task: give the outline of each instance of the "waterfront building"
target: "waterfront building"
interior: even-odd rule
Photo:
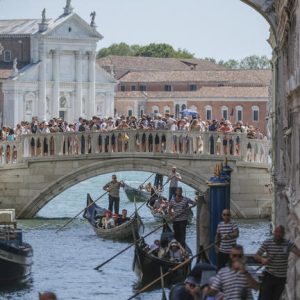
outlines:
[[[181,111],[187,108],[198,112],[203,120],[222,119],[230,120],[233,124],[239,121],[259,127],[262,131],[266,132],[269,96],[269,89],[272,76],[271,70],[231,70],[207,61],[198,59],[189,60],[154,58],[111,56],[98,60],[98,63],[116,76],[119,81],[115,99],[115,108],[118,115],[125,115],[160,114],[169,113],[179,117]]]
[[[92,19],[90,25],[74,12],[68,0],[64,12],[56,19],[46,19],[46,11],[43,10],[41,19],[26,20],[0,20],[0,42],[2,46],[0,53],[0,114],[1,122],[7,125],[13,126],[22,120],[30,121],[34,115],[42,121],[54,117],[60,117],[69,122],[75,121],[79,117],[90,118],[94,116],[106,116],[113,115],[114,109],[114,90],[116,82],[114,78],[98,65],[96,63],[96,52],[97,42],[104,37],[96,30],[95,14],[91,14]]]

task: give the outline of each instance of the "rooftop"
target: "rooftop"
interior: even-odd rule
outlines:
[[[5,35],[7,34],[12,35],[30,35],[36,33],[38,30],[38,23],[41,23],[41,19],[13,19],[9,20],[0,20],[0,35]],[[48,22],[51,20],[47,20]]]
[[[162,71],[130,72],[126,74],[120,78],[120,82],[125,83],[142,83],[161,82],[165,83],[184,82],[208,82],[212,83],[215,82],[221,84],[233,84],[237,85],[240,84],[253,85],[264,86],[269,85],[271,80],[272,76],[271,70],[212,70],[208,71]]]
[[[120,78],[125,74],[131,71],[191,71],[191,69],[200,70],[224,70],[224,67],[202,59],[188,59],[166,58],[145,57],[123,56],[117,56],[111,55],[106,57],[98,59],[97,62],[99,65],[109,71],[113,70],[116,78]]]
[[[267,86],[261,87],[227,87],[202,87],[196,91],[165,92],[161,91],[155,92],[150,91],[148,92],[133,91],[129,92],[116,92],[116,98],[136,98],[155,99],[170,98],[168,99],[177,98],[232,98],[239,98],[240,101],[242,97],[243,98],[255,98],[257,99],[262,98],[267,100],[269,97],[269,89]]]

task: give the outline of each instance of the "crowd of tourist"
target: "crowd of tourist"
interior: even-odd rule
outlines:
[[[47,121],[39,121],[37,117],[33,117],[31,122],[25,121],[20,122],[13,128],[3,125],[0,131],[0,139],[3,140],[12,141],[18,136],[24,134],[43,134],[61,132],[109,131],[116,130],[132,129],[155,130],[185,131],[192,132],[207,132],[205,131],[228,133],[232,132],[239,133],[245,133],[248,138],[257,139],[266,139],[266,138],[260,128],[256,128],[253,125],[245,124],[241,121],[231,124],[230,120],[202,120],[200,117],[196,118],[189,117],[174,118],[174,116],[169,114],[162,115],[156,114],[155,116],[143,115],[139,119],[135,116],[127,116],[100,118],[95,116],[90,120],[80,118],[74,123],[67,122],[60,118],[53,118]]]

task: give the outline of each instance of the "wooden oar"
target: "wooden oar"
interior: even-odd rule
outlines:
[[[63,226],[59,227],[56,231],[56,233],[63,229],[65,227],[70,223],[83,212],[89,207],[98,201],[108,193],[108,191],[107,191],[104,193],[98,198],[94,201],[92,202],[77,214],[72,218],[66,222]]]
[[[202,250],[193,256],[188,259],[185,260],[185,261],[171,269],[167,272],[160,276],[150,283],[141,289],[136,293],[126,300],[130,300],[133,299],[153,285],[159,281],[163,278],[167,276],[173,272],[189,263],[195,258],[199,256],[200,254],[214,246],[217,243],[215,242],[213,243]]]
[[[164,284],[163,271],[161,265],[160,267],[161,282],[162,292],[162,300],[167,300],[166,292],[165,291]]]
[[[136,244],[136,242],[139,242],[140,240],[145,238],[157,231],[157,230],[161,228],[166,224],[164,223],[162,224],[144,236],[140,238],[135,242],[131,244],[113,256],[104,262],[94,268],[96,270],[100,269],[101,267],[105,265],[124,252]]]

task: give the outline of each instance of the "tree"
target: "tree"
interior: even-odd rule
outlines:
[[[265,56],[261,56],[253,55],[245,58],[240,61],[240,68],[243,69],[269,69],[271,68],[271,64],[269,59]]]
[[[203,58],[206,60],[226,67],[230,69],[270,69],[271,67],[271,63],[269,59],[265,56],[261,56],[253,55],[240,60],[230,59],[226,61],[222,60],[221,60],[217,62],[214,58]]]
[[[106,48],[102,48],[99,52],[98,51],[97,58],[107,57],[106,56],[110,55],[129,56],[133,56],[134,54],[132,47],[127,44],[122,42],[122,43],[117,44],[113,44],[110,46]],[[136,44],[135,46],[137,46]]]
[[[97,53],[97,58],[101,58],[109,55],[130,56],[158,57],[165,58],[184,58],[188,59],[194,57],[194,54],[190,53],[185,49],[178,49],[177,51],[170,45],[162,43],[158,44],[152,43],[148,45],[142,46],[135,44],[130,46],[125,43],[121,43],[117,44],[113,44],[107,48],[103,48]]]

